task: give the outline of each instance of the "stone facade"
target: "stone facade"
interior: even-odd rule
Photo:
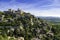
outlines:
[[[16,40],[24,40],[24,37],[20,37]]]

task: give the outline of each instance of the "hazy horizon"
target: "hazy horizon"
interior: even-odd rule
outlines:
[[[0,10],[3,10],[1,11],[5,10],[10,9],[10,8],[15,10],[19,8],[24,11],[29,12],[34,15],[37,16],[43,16],[50,17],[48,16],[53,17],[60,17],[60,0],[0,0]]]

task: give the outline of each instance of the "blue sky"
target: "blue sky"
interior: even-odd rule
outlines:
[[[60,17],[60,0],[0,0],[0,10],[6,10],[10,8],[13,9],[18,9],[19,8],[24,11],[29,12],[34,15],[37,16],[47,16]]]

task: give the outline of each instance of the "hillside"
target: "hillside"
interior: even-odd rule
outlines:
[[[53,30],[54,32],[55,40],[60,40],[60,17],[37,17],[40,18],[46,21],[47,22],[48,22],[52,25],[52,29],[55,29]]]
[[[51,24],[50,24],[39,18],[37,18],[33,15],[32,15],[29,13],[27,13],[18,9],[19,10],[12,10],[10,9],[7,11],[0,12],[0,39],[3,40],[55,40],[54,35],[54,30],[53,32],[52,28]]]

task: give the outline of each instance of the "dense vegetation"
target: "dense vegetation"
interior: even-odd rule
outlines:
[[[60,18],[58,17],[38,17],[40,18],[47,21],[47,22],[51,23],[52,27],[52,31],[54,32],[54,37],[55,39],[53,40],[60,40]]]
[[[59,35],[58,37],[59,34],[58,33],[60,29],[56,26],[53,25],[53,26],[47,22],[39,18],[37,18],[29,13],[24,12],[20,10],[15,11],[11,11],[9,8],[9,11],[0,12],[0,40],[18,40],[19,37],[23,37],[24,39],[25,40],[59,40]],[[58,29],[57,30],[57,28],[58,28]]]

